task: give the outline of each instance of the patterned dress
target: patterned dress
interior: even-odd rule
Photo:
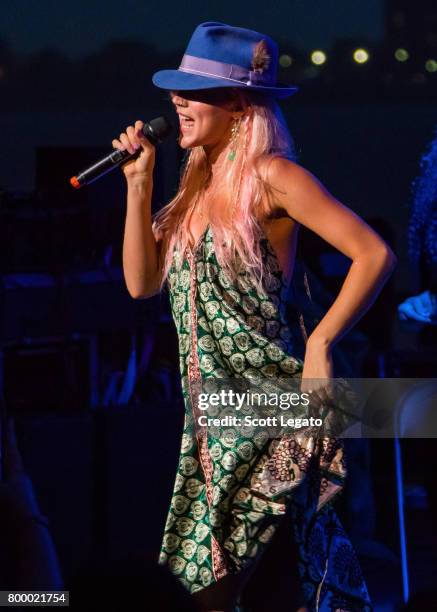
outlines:
[[[222,431],[197,426],[199,411],[199,381],[211,378],[244,378],[259,374],[272,377],[300,377],[304,363],[293,356],[292,336],[284,314],[284,298],[287,288],[274,250],[264,235],[260,244],[264,262],[271,273],[265,285],[266,295],[259,295],[243,273],[232,283],[215,256],[212,228],[208,226],[193,250],[185,256],[180,270],[176,265],[176,250],[168,281],[171,307],[178,334],[183,395],[186,408],[179,463],[169,512],[166,522],[159,562],[168,567],[191,593],[207,587],[228,574],[234,574],[256,562],[271,540],[281,519],[291,521],[294,543],[298,552],[299,601],[311,611],[372,611],[372,607],[356,555],[332,507],[332,499],[342,488],[346,474],[342,444],[334,438],[318,438],[297,434],[276,438],[268,437],[263,430],[245,430],[229,427]]]

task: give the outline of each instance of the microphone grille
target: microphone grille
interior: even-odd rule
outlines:
[[[172,131],[172,126],[170,122],[166,116],[162,116],[157,118],[153,119],[149,122],[150,130],[154,138],[159,142],[165,139]]]

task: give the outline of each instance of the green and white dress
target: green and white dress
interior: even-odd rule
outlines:
[[[311,610],[372,610],[366,587],[357,558],[330,502],[343,486],[346,473],[342,443],[334,438],[320,438],[296,434],[272,439],[261,430],[244,430],[230,427],[219,431],[197,425],[199,382],[211,378],[250,378],[257,374],[275,378],[301,376],[303,363],[293,355],[292,333],[283,313],[287,288],[274,250],[265,236],[260,243],[264,262],[271,274],[266,279],[266,295],[259,295],[243,273],[233,284],[216,259],[211,226],[208,226],[193,250],[185,256],[180,269],[176,266],[176,251],[168,280],[171,307],[178,335],[185,417],[178,468],[159,559],[193,593],[210,585],[230,573],[236,573],[256,561],[269,543],[281,519],[292,521],[292,530],[298,552],[298,572],[301,589],[300,601]]]

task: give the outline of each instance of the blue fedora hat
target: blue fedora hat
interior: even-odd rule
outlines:
[[[234,27],[220,22],[205,22],[197,26],[190,40],[178,70],[160,70],[153,75],[152,81],[155,86],[167,90],[194,90],[224,87],[235,87],[258,92],[278,98],[284,98],[293,94],[299,89],[295,86],[286,86],[276,82],[278,58],[278,47],[274,40],[268,36],[249,29]]]

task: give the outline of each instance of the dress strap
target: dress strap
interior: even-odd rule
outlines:
[[[304,260],[300,243],[297,246],[297,250],[296,255],[300,261],[302,267],[303,273],[303,283],[305,290],[305,292],[308,297],[310,302],[313,304],[313,300],[310,288],[306,265]],[[305,325],[305,321],[303,311],[304,310],[301,306],[299,316],[299,323],[305,346],[308,340],[308,334],[307,329]]]
[[[308,334],[305,325],[303,314],[304,313],[300,312],[299,319],[299,321],[301,329],[305,344],[307,343],[308,338]],[[311,302],[312,302],[312,298],[307,274],[306,269],[304,269],[304,284],[306,292]],[[305,265],[303,261],[302,263],[304,265]]]

